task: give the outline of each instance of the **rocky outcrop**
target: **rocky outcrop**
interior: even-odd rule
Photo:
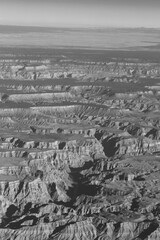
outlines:
[[[70,240],[104,240],[108,239],[121,240],[135,239],[154,240],[160,238],[159,216],[160,204],[160,156],[159,112],[160,108],[158,80],[159,74],[159,63],[132,58],[107,58],[102,61],[96,60],[99,53],[94,54],[74,55],[68,52],[65,57],[61,55],[49,57],[24,55],[14,55],[0,60],[0,168],[0,239],[23,240]]]

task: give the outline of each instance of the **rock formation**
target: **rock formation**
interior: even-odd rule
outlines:
[[[5,240],[127,240],[160,240],[160,119],[160,102],[159,80],[160,74],[160,63],[149,59],[144,61],[141,57],[135,59],[130,57],[123,59],[114,58],[110,59],[104,57],[103,61],[96,60],[88,53],[72,56],[67,52],[64,59],[59,52],[59,58],[52,56],[38,58],[35,52],[34,60],[29,50],[23,50],[28,52],[27,58],[20,56],[19,52],[0,58],[0,190],[0,239]],[[99,58],[98,51],[96,57]]]

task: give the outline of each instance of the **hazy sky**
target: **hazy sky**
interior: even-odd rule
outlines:
[[[21,25],[36,26],[71,27],[82,27],[80,26],[89,27],[87,26],[96,27],[141,27],[156,27],[160,28],[160,0],[0,0],[0,25]]]

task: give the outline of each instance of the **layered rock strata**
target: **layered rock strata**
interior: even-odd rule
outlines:
[[[41,57],[34,60],[16,55],[0,60],[0,147],[0,239],[5,240],[81,240],[140,240],[160,240],[160,119],[160,112],[158,79],[160,75],[160,64],[156,62],[137,60],[131,58],[125,59],[113,59],[101,61],[90,59],[90,55],[86,53],[83,58],[77,55],[73,58],[69,55],[49,58]]]

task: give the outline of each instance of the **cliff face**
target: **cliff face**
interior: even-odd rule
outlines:
[[[86,240],[156,240],[160,239],[159,215],[160,211],[160,158],[159,109],[160,111],[158,82],[159,80],[160,64],[139,60],[114,59],[98,61],[86,53],[83,57],[69,55],[53,59],[39,58],[32,60],[28,58],[21,57],[17,54],[0,60],[0,92],[0,230],[0,239],[5,240]]]

